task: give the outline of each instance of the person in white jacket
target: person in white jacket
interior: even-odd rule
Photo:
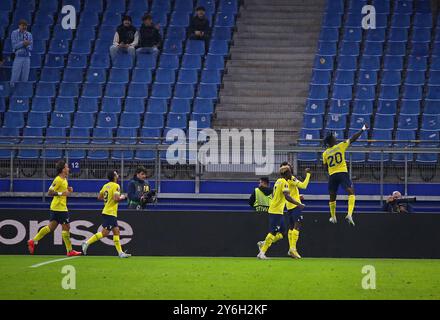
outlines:
[[[113,44],[110,48],[110,54],[113,62],[114,62],[118,54],[122,52],[127,52],[131,55],[134,61],[135,55],[135,49],[138,43],[138,39],[139,37],[138,33],[136,29],[132,24],[132,20],[130,16],[124,16],[122,20],[122,24],[118,26],[114,36]]]

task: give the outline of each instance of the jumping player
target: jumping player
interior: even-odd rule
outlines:
[[[104,237],[107,237],[111,230],[113,233],[113,240],[117,251],[120,258],[127,258],[132,255],[123,252],[120,242],[120,233],[117,221],[118,206],[119,202],[125,200],[126,196],[120,194],[120,187],[117,182],[119,177],[116,171],[109,171],[107,175],[109,182],[102,187],[98,196],[98,200],[104,200],[104,207],[102,213],[103,227],[102,231],[95,234],[85,242],[82,243],[83,254],[86,255],[88,247],[92,244]]]
[[[324,152],[322,156],[323,164],[327,166],[329,175],[328,187],[330,200],[329,204],[331,216],[329,221],[332,223],[337,223],[336,214],[336,200],[338,188],[340,185],[345,189],[348,194],[348,212],[346,219],[351,225],[355,226],[352,216],[355,205],[355,196],[353,186],[349,176],[345,158],[345,150],[363,134],[368,128],[365,124],[360,131],[356,133],[350,138],[338,144],[334,135],[330,133],[326,136],[323,142],[328,147]]]
[[[53,197],[50,207],[50,221],[48,225],[40,229],[40,230],[35,237],[27,242],[30,254],[34,254],[35,247],[42,238],[55,230],[59,223],[62,227],[62,236],[67,252],[67,256],[77,256],[82,254],[74,250],[73,251],[70,236],[69,213],[67,207],[67,197],[73,192],[73,188],[68,186],[67,178],[69,174],[69,167],[64,160],[57,162],[56,167],[57,176],[52,183],[48,191],[48,195]]]
[[[282,166],[279,171],[281,176],[275,183],[273,190],[273,197],[268,210],[269,218],[269,232],[263,242],[259,242],[260,251],[256,258],[263,259],[268,259],[265,254],[272,244],[282,239],[285,231],[284,219],[283,215],[286,202],[290,202],[298,206],[302,210],[305,206],[299,202],[293,199],[290,195],[289,186],[287,181],[293,177],[289,166]]]

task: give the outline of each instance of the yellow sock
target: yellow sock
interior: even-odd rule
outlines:
[[[262,252],[265,253],[266,253],[269,248],[272,244],[275,238],[275,236],[270,233],[268,233],[265,239],[264,244],[261,249]]]
[[[336,201],[332,202],[329,202],[329,204],[331,216],[332,217],[334,218],[336,215]]]
[[[348,215],[351,216],[352,216],[354,210],[355,204],[355,195],[352,195],[348,196]]]
[[[103,236],[102,232],[99,232],[95,234],[86,241],[88,245],[90,245],[100,240]]]
[[[284,238],[283,237],[282,233],[278,232],[275,236],[274,241],[273,239],[273,243],[275,243],[280,240]]]
[[[62,231],[62,238],[65,244],[65,245],[67,252],[73,251],[72,250],[72,246],[70,238],[70,232],[68,231]]]
[[[49,226],[44,226],[46,227],[41,228],[39,232],[37,234],[33,239],[36,243],[37,242],[43,238],[45,236],[51,232]]]
[[[290,228],[288,231],[288,236],[289,248],[292,248],[292,231]]]
[[[296,245],[299,238],[299,230],[293,229],[291,233],[291,240],[290,249],[295,250],[297,250]]]
[[[119,255],[122,251],[122,248],[120,242],[120,237],[115,235],[113,237],[113,242],[114,240],[115,247]]]

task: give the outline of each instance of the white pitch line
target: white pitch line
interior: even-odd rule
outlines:
[[[51,260],[37,264],[30,266],[30,268],[35,268],[45,265],[57,262],[76,258],[80,257],[78,256],[73,256],[75,257],[70,257],[57,259]]]

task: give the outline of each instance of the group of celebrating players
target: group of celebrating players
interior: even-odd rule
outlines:
[[[104,207],[102,213],[102,230],[95,234],[82,244],[82,253],[72,249],[70,234],[69,213],[67,207],[67,197],[73,192],[73,188],[68,185],[69,165],[61,159],[56,165],[57,176],[49,188],[48,195],[53,197],[50,207],[50,217],[49,224],[39,230],[35,237],[27,242],[29,253],[34,255],[35,247],[42,238],[56,229],[60,223],[62,230],[62,237],[68,256],[86,255],[88,247],[113,232],[113,241],[119,257],[126,258],[132,256],[122,250],[119,237],[120,233],[117,220],[118,206],[119,202],[125,200],[126,196],[120,193],[119,177],[116,171],[109,171],[107,177],[109,182],[105,184],[99,192],[98,199],[104,201]],[[311,177],[310,169],[306,169],[306,177],[304,181],[298,180],[293,174],[291,163],[283,162],[279,168],[280,177],[275,183],[267,212],[269,216],[269,231],[264,240],[258,242],[259,253],[256,258],[263,259],[268,259],[266,255],[267,250],[276,242],[283,239],[285,232],[284,211],[286,207],[289,227],[287,234],[289,243],[288,255],[297,259],[301,258],[296,246],[303,217],[302,210],[306,207],[301,201],[299,189],[306,189]],[[327,167],[329,175],[328,185],[330,200],[329,204],[331,217],[329,222],[337,224],[336,213],[336,198],[339,185],[348,192],[348,212],[345,219],[354,227],[354,222],[352,217],[355,204],[355,196],[353,186],[349,176],[345,156],[346,149],[361,136],[367,128],[364,124],[361,130],[345,141],[338,143],[335,136],[330,132],[324,139],[324,143],[327,147],[322,156],[323,162]]]
[[[279,171],[280,177],[275,183],[267,212],[269,217],[269,232],[266,236],[265,240],[257,243],[259,250],[257,258],[262,259],[268,259],[266,255],[267,250],[276,242],[284,238],[285,230],[284,209],[287,208],[287,217],[289,228],[287,233],[289,245],[288,255],[297,259],[301,258],[297,248],[297,244],[302,218],[303,220],[302,211],[305,207],[301,200],[299,189],[306,189],[310,180],[310,169],[306,168],[306,177],[304,181],[298,180],[293,174],[293,170],[291,164],[287,162],[283,162],[280,167]],[[355,224],[352,217],[355,205],[355,196],[352,182],[349,176],[345,156],[345,150],[363,134],[368,128],[365,124],[361,130],[356,133],[350,138],[342,142],[338,143],[336,137],[330,132],[324,139],[324,144],[327,148],[322,155],[323,164],[327,167],[329,175],[328,187],[330,199],[329,205],[331,217],[330,222],[334,224],[337,223],[336,214],[336,199],[339,186],[346,190],[348,194],[348,211],[346,217],[347,222],[354,226]]]

